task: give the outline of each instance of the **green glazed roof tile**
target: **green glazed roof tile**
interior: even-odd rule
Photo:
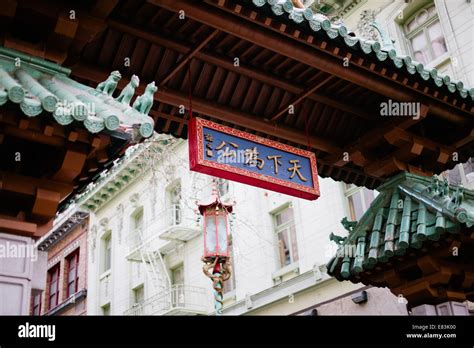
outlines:
[[[461,81],[454,82],[454,91],[451,84],[451,80],[449,76],[440,76],[435,68],[427,69],[421,63],[413,61],[409,56],[402,57],[398,55],[387,35],[382,35],[383,44],[377,41],[369,41],[349,34],[347,28],[343,25],[337,25],[331,24],[330,20],[324,15],[320,13],[314,13],[308,8],[302,9],[294,7],[291,0],[252,0],[252,3],[259,8],[269,7],[274,15],[279,17],[284,16],[300,25],[304,26],[308,25],[311,30],[315,32],[320,32],[324,30],[330,39],[336,39],[342,36],[344,44],[354,49],[359,49],[366,54],[375,53],[376,57],[379,61],[386,61],[388,56],[393,62],[395,67],[401,69],[405,68],[411,75],[418,74],[424,80],[433,80],[436,86],[442,88],[444,83],[451,93],[458,93],[463,98],[469,97],[474,101],[474,88],[466,88]],[[372,26],[382,30],[375,22]]]
[[[140,112],[133,106],[118,101],[108,94],[81,84],[71,79],[67,76],[71,71],[58,65],[8,49],[0,47],[0,105],[10,102],[18,104],[22,112],[29,117],[36,117],[42,114],[52,114],[53,118],[61,125],[68,125],[74,122],[81,122],[90,133],[97,133],[106,130],[130,134],[134,140],[150,137],[153,133],[154,125],[153,119],[146,114]]]
[[[461,186],[448,185],[447,180],[440,180],[435,177],[428,178],[406,173],[402,173],[394,177],[378,188],[379,194],[359,221],[349,231],[349,235],[339,245],[338,252],[327,265],[329,274],[344,279],[348,279],[352,276],[373,268],[378,264],[389,262],[392,257],[405,254],[409,249],[421,249],[427,241],[437,241],[446,234],[459,233],[462,227],[472,228],[474,224],[474,190],[465,189]],[[348,249],[353,253],[347,254]]]

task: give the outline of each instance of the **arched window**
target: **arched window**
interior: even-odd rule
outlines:
[[[447,48],[445,40],[435,5],[432,4],[418,11],[407,20],[404,26],[407,38],[409,43],[413,59],[426,65],[447,52]]]

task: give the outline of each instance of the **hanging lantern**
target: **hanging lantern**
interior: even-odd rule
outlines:
[[[229,236],[228,214],[232,212],[233,204],[225,204],[220,201],[216,183],[214,181],[210,201],[206,203],[198,203],[198,207],[200,214],[204,216],[204,228],[203,232],[204,240],[204,253],[202,260],[205,264],[203,268],[204,274],[212,280],[214,289],[216,314],[220,316],[223,305],[223,282],[229,279],[231,275],[230,263]]]
[[[213,257],[229,257],[228,236],[228,212],[225,207],[220,204],[217,204],[206,208],[203,212],[204,218],[204,258]]]

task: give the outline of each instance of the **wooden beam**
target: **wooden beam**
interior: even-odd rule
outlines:
[[[389,132],[394,128],[397,127],[404,130],[423,120],[427,116],[429,108],[425,105],[422,104],[419,118],[415,119],[411,117],[404,117],[392,118],[380,126],[374,127],[363,135],[363,136],[350,144],[343,150],[349,154],[348,161],[343,160],[348,156],[344,156],[344,153],[335,153],[327,159],[328,162],[338,166],[343,166],[355,160],[353,159],[359,159],[361,164],[365,165],[369,159],[365,155],[368,149],[379,145],[384,139],[384,135]],[[352,156],[357,153],[356,157]]]
[[[33,206],[31,212],[33,217],[39,218],[45,221],[49,221],[51,219],[55,217],[57,211],[58,205],[61,199],[60,193],[54,190],[48,190],[41,188],[37,188]]]
[[[302,145],[307,146],[308,140],[304,134],[304,131],[288,127],[282,128],[275,124],[261,120],[256,117],[214,102],[198,98],[193,98],[193,111],[204,114],[225,122],[232,122],[240,126],[249,128],[255,131],[262,132],[275,137]],[[186,105],[189,101],[189,96],[179,91],[175,91],[163,86],[154,95],[154,100],[160,102],[178,107],[181,105]],[[87,67],[83,65],[78,65],[75,70],[75,75],[86,78],[97,83],[106,79],[109,73],[92,68]],[[330,153],[341,152],[340,148],[330,141],[323,139],[319,137],[311,136],[310,141],[312,145],[319,150]],[[144,86],[139,86],[135,93],[140,94],[144,92]],[[119,88],[125,87],[126,82],[119,81]]]
[[[219,104],[198,98],[193,98],[193,111],[204,114],[225,122],[230,122],[240,126],[248,128],[258,132],[262,132],[271,136],[286,140],[302,145],[307,146],[308,141],[303,131],[294,129],[286,126],[281,127],[277,124],[262,121],[255,117]],[[165,88],[155,93],[155,99],[175,106],[184,105],[188,102],[188,96],[183,93]],[[319,137],[310,136],[309,139],[313,147],[326,152],[341,151],[334,143]]]
[[[61,193],[61,199],[65,198],[68,195],[72,192],[72,184],[63,183],[48,179],[42,179],[25,176],[4,171],[0,171],[0,186],[2,190],[14,192],[25,195],[33,196],[36,195],[36,189],[41,188],[54,191],[55,190]]]
[[[457,149],[458,149],[471,142],[472,141],[474,141],[474,127],[467,136],[459,140],[455,143],[452,145]]]
[[[232,60],[225,56],[219,55],[213,52],[209,52],[205,50],[201,50],[195,54],[195,58],[224,69],[259,81],[265,84],[285,90],[293,94],[300,94],[305,91],[297,84],[254,68],[247,66],[241,61],[239,66],[235,66]],[[112,20],[108,20],[108,24],[114,29],[143,39],[150,42],[184,54],[191,48],[184,44],[159,35],[155,33],[151,33],[135,27]],[[373,120],[373,114],[357,106],[346,103],[340,99],[325,95],[317,94],[311,94],[307,97],[317,102],[323,103],[340,110],[368,120]],[[75,68],[72,73],[76,73]],[[273,56],[278,58],[278,55]]]
[[[189,51],[175,66],[159,83],[160,87],[166,84],[184,65],[191,59],[207,44],[219,33],[219,30],[213,30],[210,35],[209,35],[197,45],[193,48],[189,50]]]
[[[101,18],[107,18],[116,6],[118,4],[118,0],[96,0],[94,6],[91,11],[91,14],[96,17]]]
[[[10,233],[18,235],[27,236],[31,237],[35,235],[37,231],[37,224],[35,223],[2,217],[0,217],[0,230],[3,232]]]
[[[340,64],[340,59],[331,56],[312,47],[308,47],[305,43],[286,39],[276,32],[267,30],[253,21],[243,21],[239,18],[209,5],[181,0],[149,0],[154,4],[173,12],[184,11],[188,17],[205,24],[285,56],[342,78],[372,91],[400,101],[423,101],[429,103],[431,111],[435,116],[443,118],[455,123],[466,124],[470,122],[470,115],[462,110],[437,100],[433,100],[414,88],[401,88],[398,82],[374,73],[370,73],[358,67],[347,69]]]
[[[395,127],[384,134],[385,140],[390,144],[395,146],[400,147],[406,146],[406,144],[418,144],[432,152],[437,154],[437,162],[445,164],[450,156],[455,150],[455,148],[436,143],[428,139],[417,136],[409,132],[398,127]]]
[[[307,97],[315,92],[322,87],[327,83],[335,79],[335,77],[331,75],[329,75],[311,87],[307,88],[304,92],[297,96],[290,102],[288,106],[283,108],[270,118],[270,120],[274,122],[278,120],[281,116],[287,112],[289,107],[292,106],[294,107]]]
[[[60,168],[53,176],[52,179],[56,181],[68,183],[72,182],[81,172],[87,157],[87,154],[80,151],[75,151],[71,149],[68,149],[65,154]]]

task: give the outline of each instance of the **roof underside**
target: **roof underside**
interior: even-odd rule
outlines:
[[[79,37],[71,38],[63,64],[71,68],[73,78],[94,87],[106,78],[111,70],[119,70],[124,77],[117,88],[122,89],[132,74],[139,75],[142,85],[154,80],[159,87],[150,116],[154,119],[156,131],[186,138],[190,91],[194,115],[298,147],[309,147],[317,154],[319,175],[371,188],[379,186],[385,179],[402,170],[429,174],[438,173],[457,164],[451,153],[457,152],[456,160],[463,163],[473,153],[474,125],[472,96],[463,84],[455,84],[416,64],[384,52],[377,44],[363,43],[346,33],[343,28],[331,26],[326,31],[324,21],[310,21],[282,7],[281,15],[263,0],[262,7],[255,6],[252,1],[221,1],[208,0],[198,3],[191,1],[138,1],[126,0],[107,8],[94,1],[76,4],[98,23],[94,35],[84,43]],[[12,26],[20,26],[22,20],[54,22],[61,13],[61,5],[41,17],[34,18],[30,16],[49,6],[43,2],[20,1]],[[421,103],[420,118],[380,116],[380,105],[391,97],[395,101],[416,101]],[[20,40],[11,35],[4,43],[18,48]],[[344,57],[349,57],[349,68],[342,65]],[[179,10],[184,10],[184,19],[179,16]],[[290,112],[290,105],[294,105],[294,113]]]

